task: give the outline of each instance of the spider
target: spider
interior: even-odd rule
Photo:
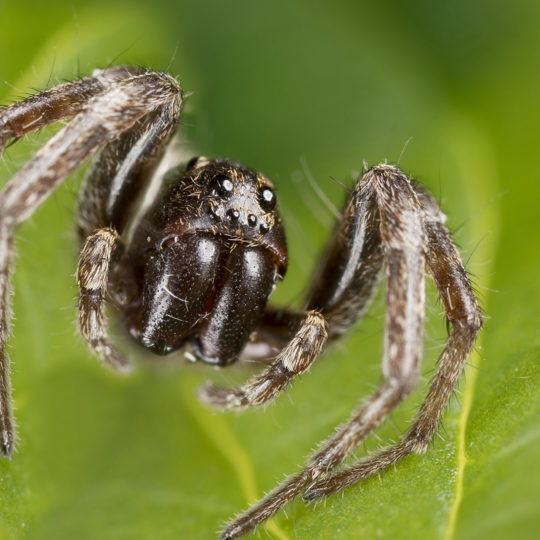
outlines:
[[[224,367],[242,357],[266,357],[268,366],[237,389],[205,385],[198,394],[204,403],[225,411],[267,404],[276,398],[296,376],[307,371],[326,346],[350,330],[365,312],[382,272],[387,280],[384,344],[381,386],[350,419],[308,459],[304,467],[223,528],[220,539],[233,539],[249,533],[298,495],[309,501],[333,493],[385,469],[411,452],[423,453],[427,448],[483,322],[469,278],[434,197],[395,166],[381,164],[364,171],[352,190],[301,311],[267,307],[267,300],[287,269],[287,249],[273,185],[268,178],[233,161],[200,157],[178,166],[171,144],[183,105],[183,93],[176,79],[165,73],[124,66],[95,70],[91,76],[60,85],[0,110],[0,149],[43,126],[71,119],[9,182],[0,195],[0,441],[3,456],[10,457],[15,441],[10,399],[9,361],[4,348],[9,335],[9,284],[15,230],[85,158],[99,151],[79,198],[78,229],[81,250],[77,271],[79,289],[78,325],[91,350],[107,365],[122,372],[131,369],[130,359],[113,345],[108,335],[104,304],[109,301],[134,340],[156,354],[167,354],[185,347],[192,359]],[[402,441],[343,469],[335,470],[416,386],[422,354],[425,266],[436,285],[451,330],[426,397]],[[153,181],[161,186],[156,191],[149,188]]]

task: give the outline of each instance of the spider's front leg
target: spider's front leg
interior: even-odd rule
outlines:
[[[308,305],[314,308],[319,302],[319,308],[329,321],[329,334],[336,337],[352,324],[364,310],[372,292],[380,266],[381,244],[386,264],[386,276],[388,281],[385,344],[383,363],[384,381],[379,389],[347,424],[308,460],[304,470],[288,479],[238,518],[225,527],[220,539],[231,539],[244,535],[269,518],[286,504],[336,467],[376,428],[417,384],[421,356],[424,313],[424,274],[426,238],[419,201],[407,177],[397,169],[383,164],[368,171],[356,186],[344,212],[344,221],[341,225]],[[325,278],[329,280],[326,289],[322,282]]]
[[[0,151],[9,139],[17,139],[32,131],[50,123],[75,116],[73,120],[46,143],[22,169],[14,175],[0,195],[0,450],[4,456],[10,456],[15,442],[10,400],[9,363],[5,348],[9,333],[9,278],[13,257],[13,238],[17,226],[28,218],[35,210],[73,170],[77,168],[85,158],[132,127],[140,120],[151,115],[161,107],[167,108],[171,117],[176,119],[181,108],[182,98],[180,87],[176,81],[166,74],[140,71],[122,67],[116,67],[96,72],[93,77],[60,86],[19,103],[0,110]]]

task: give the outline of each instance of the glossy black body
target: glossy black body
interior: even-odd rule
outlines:
[[[272,184],[263,176],[235,162],[197,158],[183,166],[173,169],[167,173],[162,191],[152,206],[139,221],[132,239],[122,255],[110,285],[112,297],[128,315],[127,321],[131,335],[145,347],[159,354],[168,354],[190,342],[196,357],[210,364],[227,365],[236,360],[261,320],[272,290],[287,268],[286,242]]]

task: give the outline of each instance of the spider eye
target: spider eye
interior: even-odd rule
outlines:
[[[276,198],[274,192],[270,188],[266,187],[262,189],[259,195],[259,203],[261,207],[264,211],[271,211],[275,206],[276,202]]]
[[[217,195],[223,198],[229,198],[232,194],[234,189],[234,185],[231,179],[224,175],[218,175],[211,180],[210,187],[212,192]]]

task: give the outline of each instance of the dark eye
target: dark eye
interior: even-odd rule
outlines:
[[[234,185],[231,179],[224,175],[218,175],[212,179],[210,185],[212,192],[219,196],[223,198],[227,198],[231,196],[233,192]]]
[[[259,195],[259,203],[262,209],[266,211],[271,211],[275,206],[276,202],[276,198],[274,192],[270,188],[266,187],[262,189]]]

